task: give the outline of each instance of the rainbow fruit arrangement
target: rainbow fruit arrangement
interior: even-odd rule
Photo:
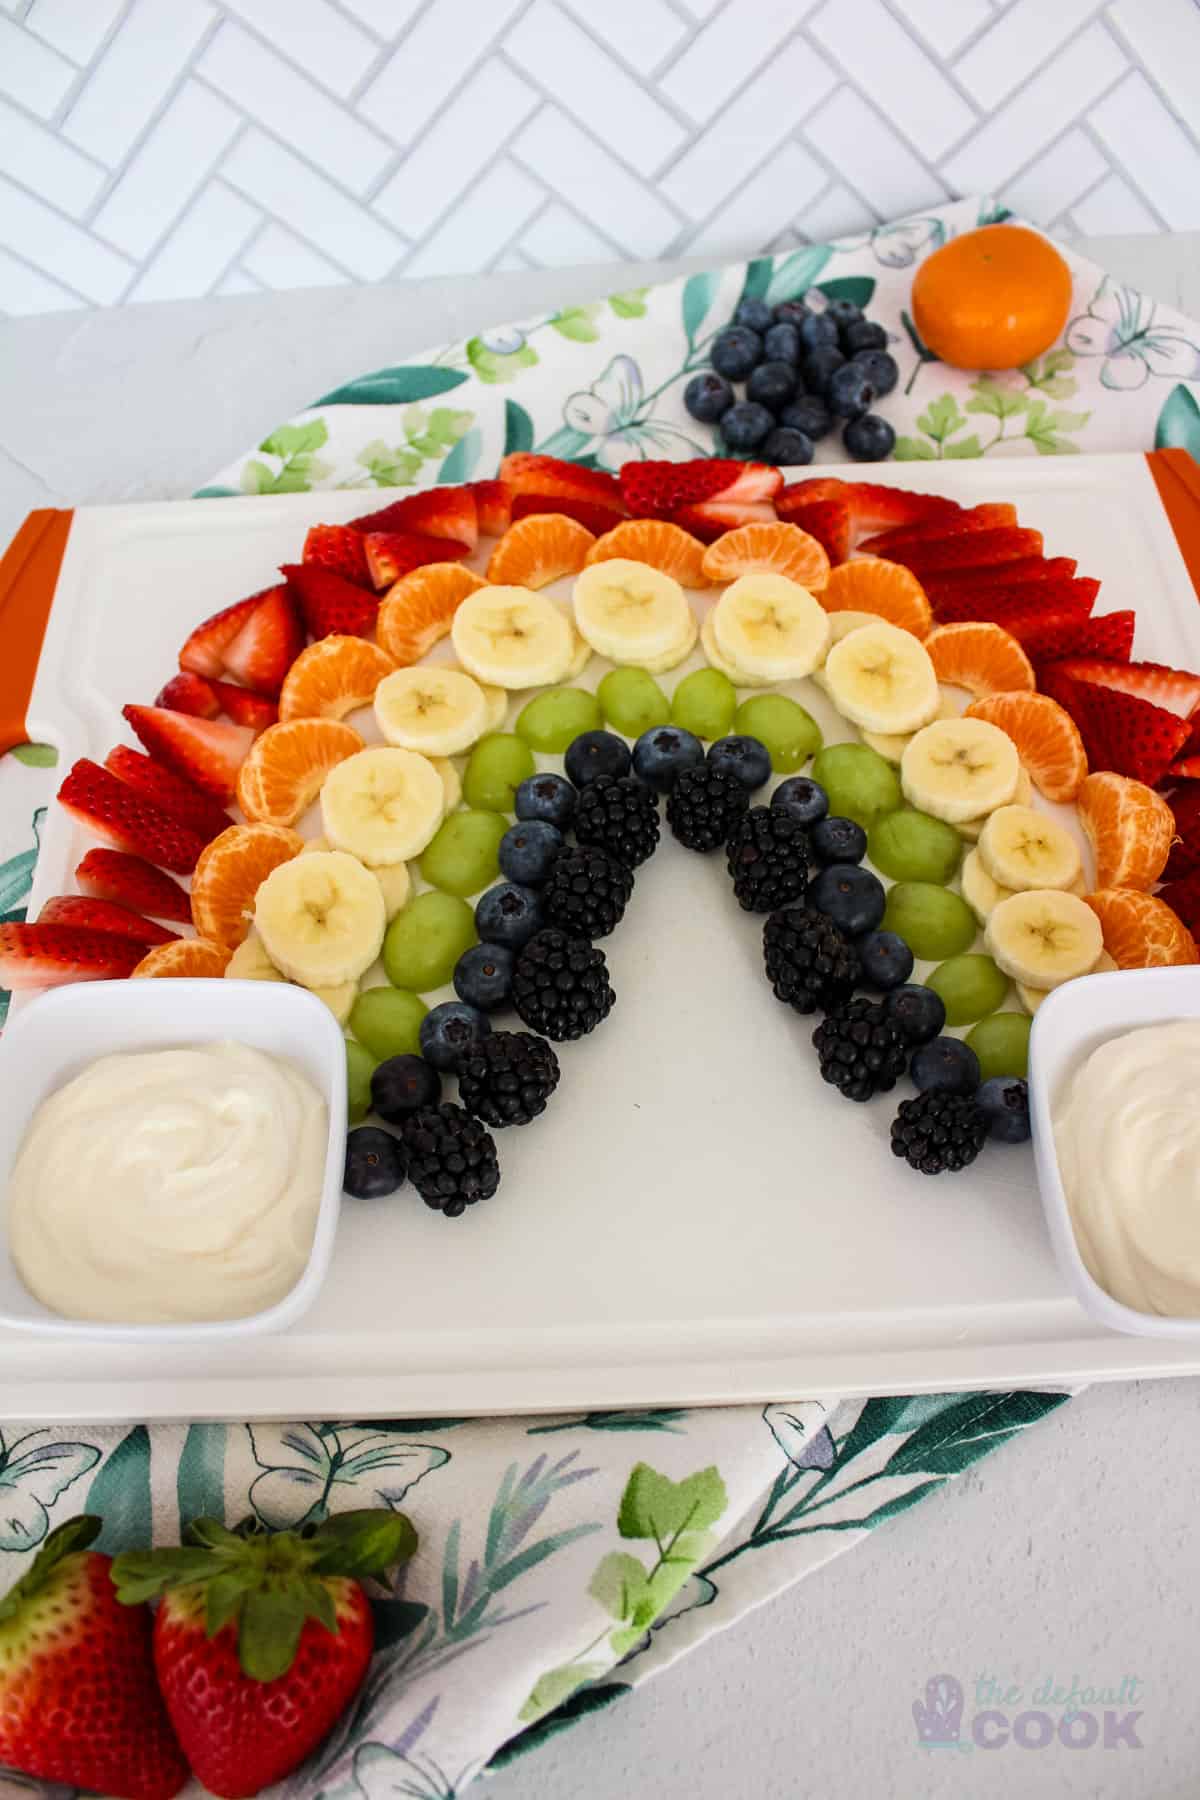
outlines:
[[[96,977],[193,975],[296,981],[318,993],[348,1027],[352,1117],[384,1120],[350,1133],[347,1191],[382,1196],[409,1177],[426,1203],[454,1217],[500,1182],[493,1128],[528,1122],[545,1108],[561,1077],[553,1042],[585,1036],[614,1004],[600,939],[617,925],[659,836],[659,793],[674,837],[692,850],[725,848],[739,905],[763,914],[766,973],[780,1000],[826,1017],[813,1036],[824,1077],[853,1100],[890,1090],[907,1068],[920,1093],[900,1106],[892,1147],[925,1173],[965,1166],[986,1138],[1028,1135],[1023,1081],[1029,1016],[1049,988],[1099,967],[1196,962],[1200,908],[1200,676],[1132,659],[1133,613],[1094,614],[1100,584],[1044,548],[1007,502],[975,506],[831,476],[785,486],[779,469],[743,462],[630,463],[615,477],[532,454],[505,457],[498,480],[415,494],[345,526],[314,526],[280,584],[226,607],[193,630],[156,705],[124,708],[140,745],[74,765],[58,798],[100,840],[75,871],[80,893],[48,901],[36,924],[0,926],[0,984],[25,988]],[[817,719],[779,686],[809,680],[862,740],[825,745]],[[1034,789],[1053,806],[1073,804],[1096,867],[1088,883],[1076,831],[1032,802]],[[573,684],[595,653],[613,664],[593,692]],[[680,668],[700,642],[705,660],[665,693],[656,677]],[[370,707],[380,744],[345,721]],[[786,777],[763,806],[750,800],[775,774]],[[916,960],[937,964],[923,985],[909,980]],[[527,1030],[491,1030],[507,1008]],[[569,608],[542,590],[570,580]],[[445,638],[455,661],[428,660]],[[1011,980],[1024,1010],[1005,1010]],[[426,1004],[452,982],[456,1000]]]

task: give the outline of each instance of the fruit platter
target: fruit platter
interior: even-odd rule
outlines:
[[[529,454],[505,458],[497,479],[380,502],[347,492],[35,514],[4,563],[0,619],[14,650],[0,689],[5,731],[56,745],[63,779],[46,824],[27,924],[0,925],[0,974],[17,1018],[50,986],[150,979],[290,982],[315,992],[346,1032],[351,1127],[334,1259],[314,1306],[288,1331],[242,1343],[136,1345],[0,1332],[0,1404],[12,1418],[410,1415],[740,1401],[814,1392],[915,1391],[1200,1369],[1195,1347],[1104,1332],[1068,1297],[1037,1200],[1024,1081],[1031,1019],[1050,991],[1098,971],[1196,964],[1200,909],[1200,632],[1193,465],[1169,452],[1003,465],[872,468],[870,481],[750,462],[630,463],[616,476]]]

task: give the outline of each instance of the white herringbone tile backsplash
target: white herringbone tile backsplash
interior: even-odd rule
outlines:
[[[406,277],[682,255],[729,259],[839,234],[964,193],[987,191],[1060,234],[1200,229],[1200,11],[1191,0],[505,0],[0,0],[0,314]]]

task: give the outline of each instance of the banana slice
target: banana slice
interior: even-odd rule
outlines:
[[[880,615],[864,611],[850,610],[829,613],[830,633],[830,647],[852,632],[866,626],[884,622]]]
[[[689,610],[689,621],[685,632],[676,647],[658,657],[646,659],[640,665],[648,674],[660,674],[676,667],[688,657],[694,649],[700,634],[700,627],[694,614]]]
[[[718,601],[711,616],[717,646],[727,661],[749,673],[772,682],[805,677],[824,662],[830,636],[829,616],[805,587],[783,576],[765,571],[743,575],[730,585]]]
[[[940,693],[932,661],[920,642],[910,633],[882,621],[850,633],[829,651],[824,668],[827,691],[844,717],[860,727],[886,734],[900,734],[917,730],[935,718],[940,702]]]
[[[663,656],[679,643],[685,631],[690,608],[681,584],[661,571],[632,560],[617,558],[586,566],[576,578],[573,590],[574,624],[593,649],[618,664],[645,666],[646,659]]]
[[[1025,767],[1021,764],[1017,788],[1010,803],[1028,807],[1032,806],[1034,793],[1031,779]],[[984,814],[969,820],[956,822],[956,828],[963,837],[973,842],[977,842],[990,814]]]
[[[887,734],[862,730],[860,734],[862,742],[895,766],[899,766],[905,748],[914,733],[896,734]],[[959,709],[943,691],[937,718],[951,718],[959,716]]]
[[[371,872],[378,882],[383,896],[387,921],[391,922],[407,902],[411,888],[411,880],[407,866],[404,862],[372,868]],[[331,847],[326,839],[319,837],[305,843],[302,855],[329,851]],[[453,770],[453,765],[447,763],[446,768]]]
[[[997,883],[988,872],[977,848],[972,848],[963,859],[960,871],[960,884],[963,897],[979,919],[981,924],[985,924],[991,913],[1000,902],[1011,897],[1013,891]]]
[[[269,958],[286,977],[310,988],[331,988],[356,981],[380,954],[386,922],[384,900],[376,877],[353,856],[337,850],[298,856],[273,870],[259,887],[255,899],[255,924]]]
[[[240,945],[236,947],[224,971],[225,978],[285,982],[286,978],[271,960],[257,931],[252,928]]]
[[[1038,888],[1069,890],[1080,875],[1082,864],[1079,848],[1069,833],[1053,818],[1025,806],[1011,804],[996,809],[985,822],[978,843],[978,854],[991,879],[1013,892]]]
[[[455,654],[465,670],[476,679],[510,691],[561,682],[573,657],[574,645],[569,618],[549,598],[522,587],[491,584],[468,595],[455,611],[451,633]]]
[[[771,685],[769,680],[751,675],[731,663],[722,655],[716,640],[712,622],[713,616],[710,611],[701,625],[699,634],[701,645],[709,665],[726,675],[737,687],[766,687]],[[819,673],[815,671],[813,679],[819,679]]]
[[[430,758],[432,763],[438,774],[443,786],[443,797],[444,813],[447,814],[456,808],[462,796],[462,779],[456,767],[448,758]],[[488,731],[499,728],[489,725]]]
[[[426,667],[412,666],[396,669],[378,684],[374,698],[374,714],[381,733],[388,744],[429,756],[444,756],[467,750],[486,731],[489,709],[481,687],[469,674],[436,665]]]
[[[510,696],[506,690],[486,683],[476,682],[484,696],[487,709],[487,716],[483,735],[502,729],[506,721]],[[468,674],[453,663],[430,665],[450,669],[463,674]]]
[[[902,790],[912,806],[954,824],[978,817],[1012,801],[1019,781],[1020,765],[1014,742],[1002,731],[985,720],[961,718],[934,721],[917,731],[903,753],[900,766]],[[859,634],[846,641],[853,646]]]
[[[1104,947],[1099,920],[1083,900],[1059,890],[1038,889],[1014,893],[994,907],[985,926],[985,947],[1000,969],[1016,981],[1046,991],[1093,969]]]
[[[327,776],[319,797],[325,838],[338,850],[350,853],[372,869],[408,861],[424,851],[445,816],[445,789],[437,769],[426,757],[399,747],[370,747],[342,761]]]
[[[331,1011],[339,1025],[345,1025],[358,995],[359,989],[357,980],[350,980],[331,986],[311,987],[307,990],[323,1002]]]
[[[591,644],[572,626],[573,646],[572,658],[565,672],[564,679],[568,681],[574,681],[581,675],[589,662],[593,653]],[[503,728],[503,717],[498,725],[489,725],[489,731]],[[507,717],[507,703],[504,716]]]
[[[1049,990],[1033,987],[1019,982],[1015,984],[1018,997],[1023,1008],[1032,1016],[1036,1013]],[[1108,952],[1104,951],[1089,974],[1096,974],[1116,971],[1119,967]]]

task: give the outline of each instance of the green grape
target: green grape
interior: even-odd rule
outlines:
[[[608,672],[599,683],[597,695],[605,721],[617,732],[628,738],[639,738],[643,732],[667,723],[671,716],[671,708],[665,694],[653,676],[643,669],[631,667],[620,667]]]
[[[420,859],[420,871],[425,881],[447,894],[461,897],[479,893],[495,880],[499,872],[498,848],[509,822],[503,815],[490,811],[461,810],[450,814],[444,821]]]
[[[875,820],[898,809],[902,803],[902,793],[897,772],[883,757],[864,744],[840,743],[825,747],[816,757],[811,771],[812,778],[828,793],[831,815],[850,817],[868,830]]]
[[[998,1076],[1026,1078],[1028,1071],[1028,1050],[1032,1020],[1027,1014],[1012,1011],[1000,1011],[981,1019],[967,1035],[966,1040],[979,1059],[982,1080]]]
[[[737,708],[733,723],[735,732],[755,738],[764,745],[770,756],[773,771],[781,774],[793,773],[801,768],[808,758],[820,752],[823,742],[821,729],[806,709],[785,695],[764,694],[747,698]]]
[[[347,1116],[350,1124],[358,1124],[371,1109],[371,1077],[377,1065],[377,1058],[362,1044],[347,1037],[346,1042],[347,1072]],[[372,991],[388,994],[396,991],[389,989],[380,989]],[[366,996],[360,995],[356,1007]]]
[[[955,956],[969,949],[977,933],[977,918],[960,895],[946,888],[927,882],[903,882],[892,886],[888,892],[882,928],[897,933],[908,943],[917,959],[932,961]]]
[[[962,850],[962,840],[951,825],[922,812],[904,808],[877,820],[868,832],[868,856],[878,870],[894,880],[945,883],[957,872]]]
[[[449,982],[460,955],[478,941],[472,909],[464,900],[434,891],[417,894],[388,927],[384,940],[383,961],[388,980],[397,987],[425,994]],[[350,1026],[355,1030],[353,1013]]]
[[[557,687],[544,690],[527,703],[516,720],[515,731],[535,751],[561,755],[578,735],[602,727],[600,702],[595,695],[583,689],[567,687]]]
[[[532,752],[522,738],[508,733],[493,733],[482,738],[472,749],[463,778],[463,795],[469,807],[497,813],[512,813],[515,805],[515,789],[523,780],[537,772]]]
[[[925,985],[937,993],[945,1005],[947,1024],[955,1026],[971,1023],[995,1011],[1002,1003],[1008,992],[1008,979],[989,956],[982,954],[959,954],[951,957],[930,974]]]
[[[731,730],[737,705],[736,691],[729,678],[716,669],[709,668],[695,671],[683,678],[675,689],[671,704],[671,722],[702,739],[712,741],[728,734]]]
[[[419,1026],[428,1009],[415,992],[382,986],[362,991],[356,1000],[350,1014],[348,1023],[359,1043],[370,1056],[381,1061],[395,1055],[419,1052]],[[369,1076],[367,1077],[367,1094],[369,1103]]]

